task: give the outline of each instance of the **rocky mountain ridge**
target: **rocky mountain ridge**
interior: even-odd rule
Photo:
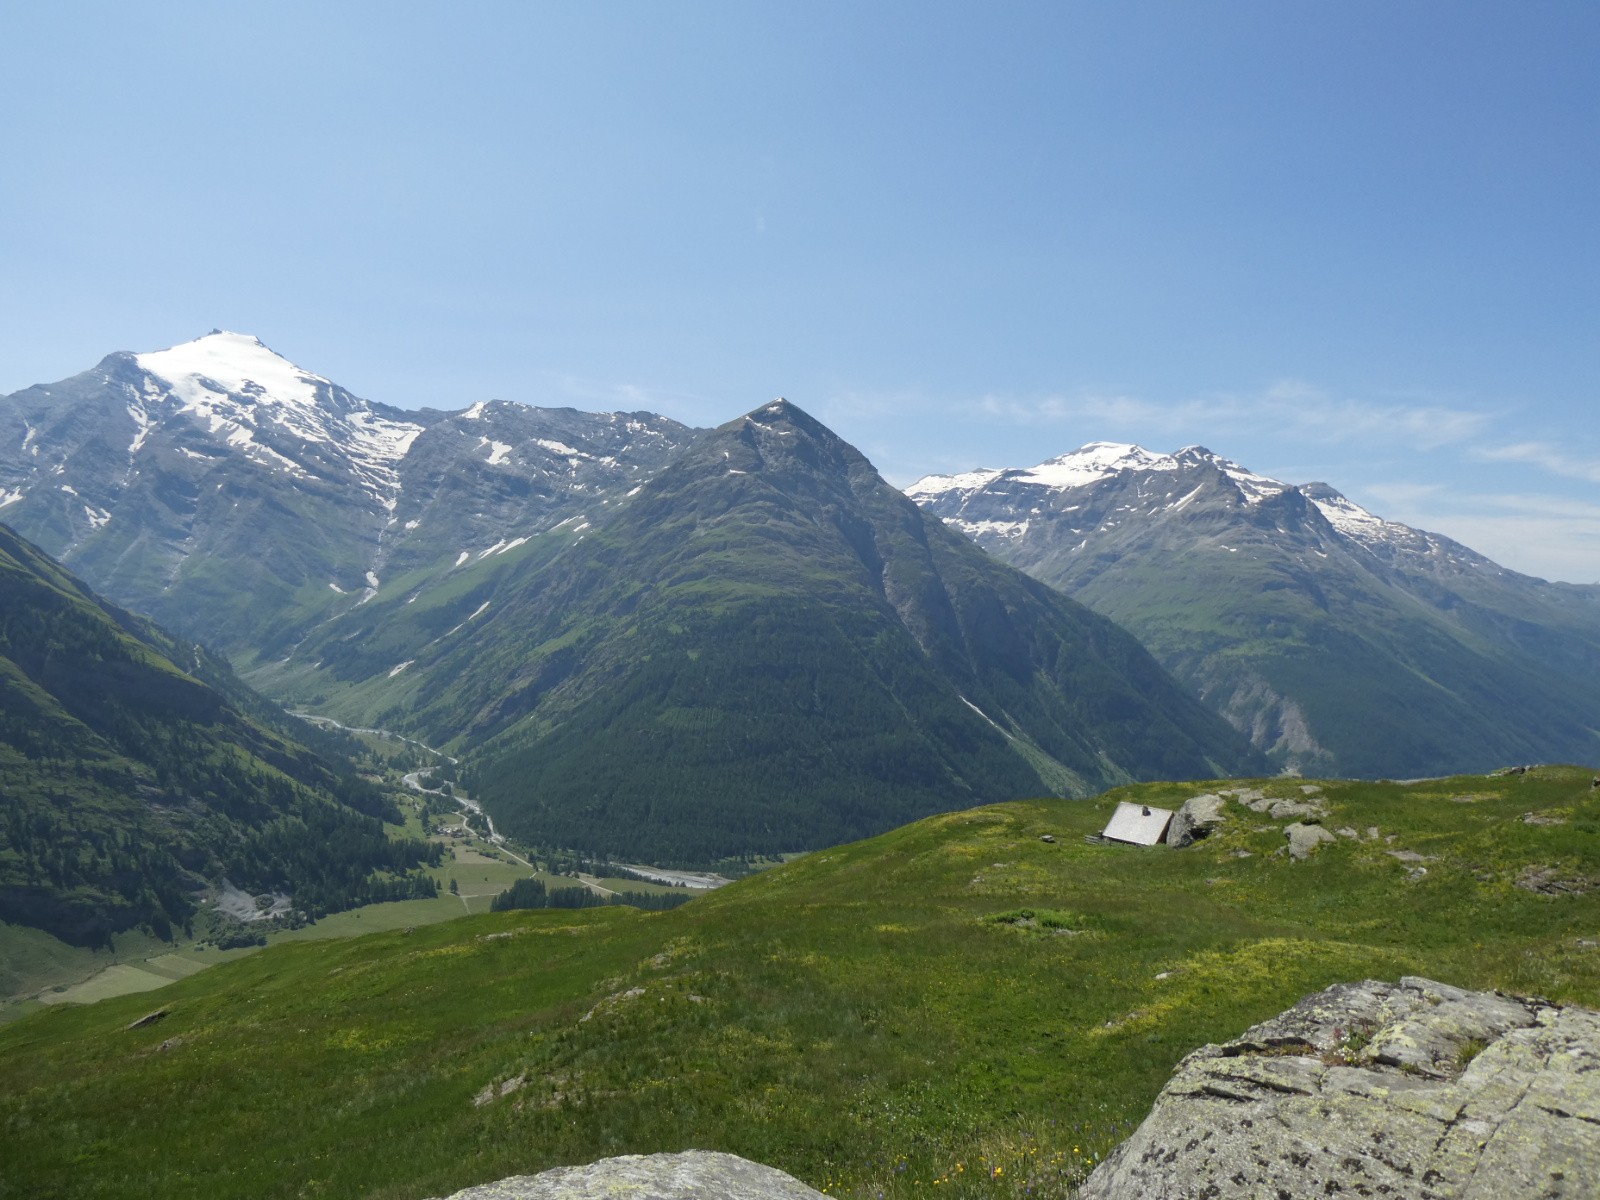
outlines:
[[[654,414],[593,414],[503,402],[483,402],[462,410],[405,412],[357,397],[333,382],[296,366],[247,334],[216,332],[161,352],[111,354],[90,372],[0,398],[0,517],[116,600],[244,660],[276,657],[321,621],[369,598],[385,577],[504,550],[511,542],[571,520],[657,469],[693,434],[687,427]]]
[[[1548,583],[1510,572],[1453,540],[1381,519],[1324,484],[1291,485],[1262,476],[1200,446],[1161,456],[1129,444],[1093,443],[1033,468],[979,471],[920,479],[906,493],[999,557],[1119,621],[1284,768],[1303,772],[1405,777],[1529,760],[1588,760],[1600,745],[1594,714],[1600,710],[1600,588]]]

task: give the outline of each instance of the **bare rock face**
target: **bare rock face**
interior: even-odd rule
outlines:
[[[1080,1193],[1080,1200],[1197,1200],[1220,1197],[1382,1196],[1392,1200],[1508,1200],[1512,1197],[1581,1200],[1600,1191],[1600,1012],[1493,993],[1471,992],[1412,976],[1394,984],[1372,981],[1330,987],[1224,1045],[1207,1045],[1184,1059],[1141,1127],[1097,1168]]]
[[[580,1166],[556,1168],[531,1176],[518,1176],[456,1192],[447,1200],[822,1200],[822,1195],[782,1171],[726,1153],[693,1150],[684,1152],[615,1157]]]

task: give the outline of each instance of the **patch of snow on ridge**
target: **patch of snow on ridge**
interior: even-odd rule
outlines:
[[[1020,538],[1026,534],[1031,521],[964,520],[957,518],[945,518],[947,523],[954,525],[974,540],[990,535],[1009,539]]]
[[[276,465],[290,475],[299,478],[310,478],[310,474],[297,463],[275,450],[263,444],[244,439],[241,443],[244,452],[257,460],[266,462],[270,465]],[[230,444],[235,439],[230,435]]]
[[[85,504],[84,511],[92,529],[99,529],[110,521],[112,515],[108,512]]]
[[[129,456],[136,454],[141,448],[155,424],[142,402],[138,403],[130,402],[127,406],[127,412],[134,422],[136,431],[128,450]]]
[[[392,421],[364,410],[350,412],[346,419],[351,427],[356,447],[369,457],[389,466],[405,456],[413,442],[423,431],[423,426],[406,422]]]
[[[467,624],[481,616],[490,606],[490,601],[485,601],[471,614],[460,623],[448,631],[444,636],[448,637],[461,629]]]
[[[1365,543],[1388,541],[1393,536],[1390,523],[1380,518],[1329,488],[1325,491],[1318,489],[1312,501],[1335,529],[1354,540]]]
[[[950,475],[930,475],[916,481],[907,487],[904,494],[914,499],[921,497],[932,497],[950,491],[968,491],[981,489],[1008,472],[1002,469],[981,469]]]
[[[463,549],[459,554],[454,566],[458,567],[468,561],[471,556],[471,552]]]
[[[573,458],[588,458],[592,456],[559,441],[541,438],[534,439],[536,444],[556,454]]]
[[[393,667],[388,673],[388,677],[393,678],[402,672],[411,665],[416,660],[407,660]]]
[[[503,539],[484,550],[479,552],[477,556],[480,560],[489,556],[502,554],[526,543],[529,539],[525,537],[520,537],[508,540]]]
[[[490,453],[485,461],[489,465],[498,465],[506,461],[512,450],[511,445],[488,439],[484,439],[490,447]]]
[[[1181,499],[1167,506],[1175,511],[1180,511],[1196,498],[1203,489],[1202,487],[1196,487]]]
[[[23,489],[19,488],[15,490],[9,491],[0,488],[0,508],[6,507],[23,499],[25,494]]]

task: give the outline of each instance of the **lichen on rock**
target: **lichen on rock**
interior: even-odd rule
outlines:
[[[1226,1044],[1205,1046],[1184,1059],[1138,1130],[1095,1170],[1079,1200],[1256,1196],[1371,1195],[1397,1200],[1483,1200],[1525,1196],[1564,1200],[1593,1197],[1600,1174],[1600,1012],[1489,992],[1469,991],[1411,976],[1395,984],[1371,981],[1329,987]]]

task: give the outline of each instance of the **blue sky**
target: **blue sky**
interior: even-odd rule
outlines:
[[[250,331],[295,361],[377,401],[455,408],[488,397],[583,408],[651,408],[697,424],[719,423],[782,393],[833,425],[901,485],[929,471],[1032,463],[1095,439],[1136,441],[1161,451],[1196,442],[1288,481],[1326,480],[1382,515],[1451,534],[1519,571],[1600,583],[1600,39],[1600,3],[1583,2],[1097,3],[654,3],[582,4],[222,3],[11,5],[0,41],[0,393],[79,372],[113,349],[155,350],[218,327]]]

